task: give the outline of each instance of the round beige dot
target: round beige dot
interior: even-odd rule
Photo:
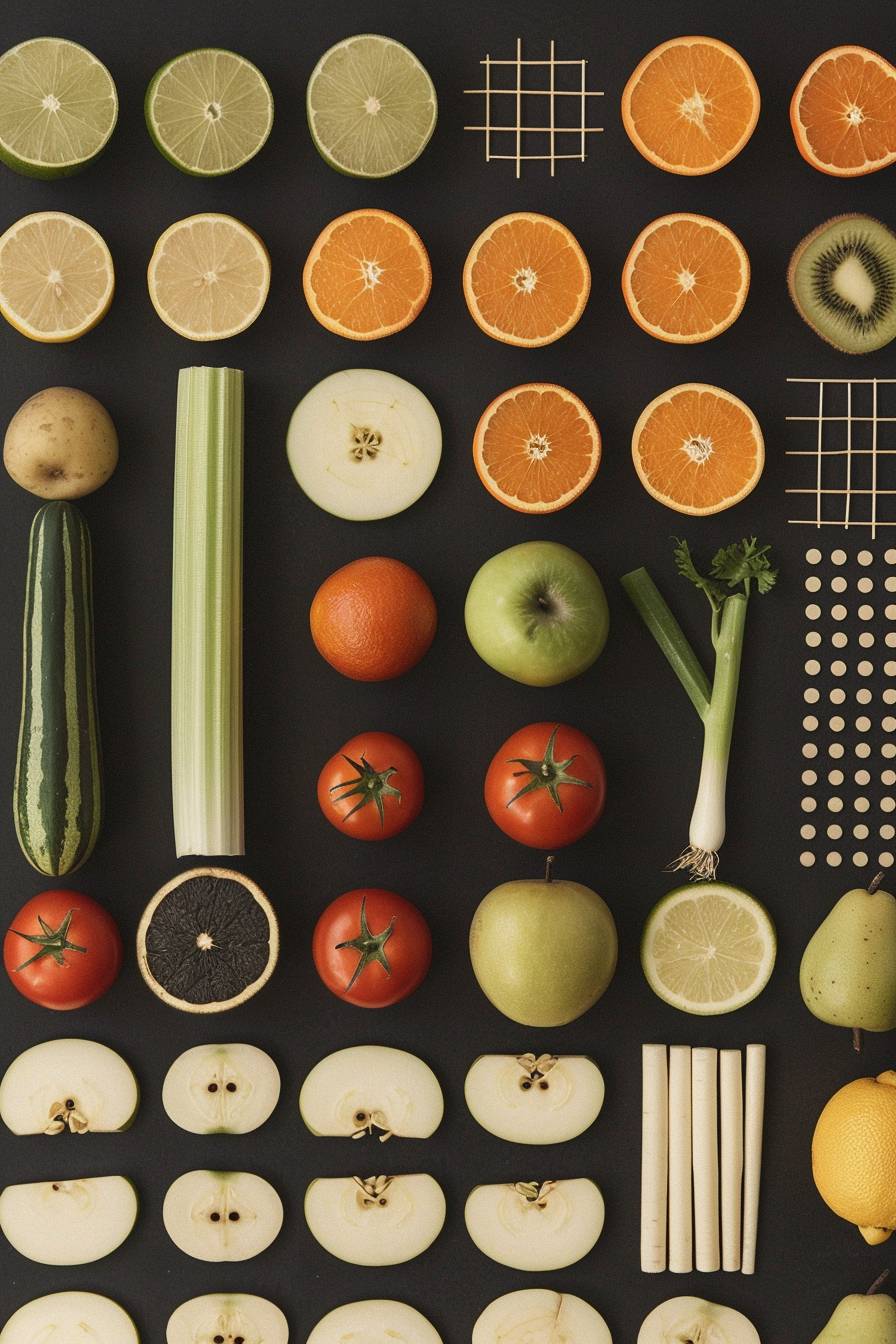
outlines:
[[[810,840],[814,838],[816,834],[816,830],[815,826],[809,823],[805,823],[800,828],[800,836],[805,840]]]
[[[885,869],[893,865],[894,859],[892,852],[884,851],[878,855],[878,864]]]
[[[857,665],[858,674],[864,677],[871,676],[874,670],[874,664],[869,660],[861,660]]]
[[[896,800],[891,796],[884,796],[881,800],[880,807],[883,812],[888,814],[896,810]]]
[[[829,744],[828,751],[828,755],[833,759],[839,759],[843,757],[845,750],[843,744],[836,742]]]
[[[884,673],[889,677],[896,675],[896,661],[888,660],[884,664]]]
[[[848,610],[846,606],[842,604],[835,604],[831,609],[831,617],[836,620],[843,620],[847,618],[848,614]]]
[[[808,632],[805,637],[805,642],[808,647],[816,648],[822,643],[822,638],[819,632],[814,630]]]
[[[881,774],[881,782],[888,787],[896,784],[896,771],[889,769],[885,769]]]
[[[857,582],[857,587],[859,592],[865,594],[872,592],[874,587],[874,583],[872,579],[868,577],[862,577]]]
[[[818,746],[811,742],[808,742],[802,745],[802,756],[807,759],[812,759],[816,757],[818,753]]]
[[[871,728],[871,721],[869,717],[865,715],[860,715],[855,722],[855,727],[858,732],[868,732]]]
[[[885,840],[892,840],[896,835],[896,828],[891,823],[887,823],[880,826],[879,831],[880,837]]]
[[[819,578],[815,576],[809,576],[805,581],[805,587],[808,592],[818,592],[822,586]]]
[[[872,648],[875,643],[875,637],[873,633],[869,631],[864,631],[860,633],[858,641],[861,648]]]
[[[818,564],[822,559],[822,552],[817,548],[814,547],[807,550],[805,554],[805,559],[808,564]]]
[[[888,548],[885,552],[884,559],[888,564],[896,564],[896,548]]]
[[[831,642],[834,647],[840,649],[844,648],[848,645],[849,639],[848,635],[843,630],[836,630],[831,637]]]
[[[816,784],[818,780],[817,772],[810,769],[802,772],[801,779],[802,783],[807,786],[812,786]]]
[[[866,621],[874,619],[874,608],[869,604],[862,604],[858,609],[858,613],[859,619]]]
[[[821,669],[821,665],[819,661],[815,659],[809,659],[804,665],[805,672],[809,675],[818,675]]]
[[[867,688],[861,688],[856,693],[856,700],[859,704],[864,705],[870,704],[873,698],[873,694],[871,690]]]
[[[885,608],[885,615],[888,620],[892,620],[896,619],[896,604],[890,603]]]
[[[835,549],[831,554],[831,560],[834,565],[841,565],[847,562],[847,555],[845,551],[841,549]]]
[[[843,808],[843,800],[838,796],[833,796],[828,799],[827,806],[828,810],[833,813],[839,813]]]
[[[863,550],[858,553],[857,559],[859,564],[866,567],[872,564],[874,558],[872,553],[868,550]]]
[[[891,759],[896,756],[896,744],[889,742],[883,744],[881,751],[882,758]]]
[[[882,725],[883,730],[887,732],[893,732],[896,728],[896,718],[889,715],[883,718]]]
[[[805,607],[805,614],[807,618],[814,621],[819,619],[822,614],[821,607],[815,603],[811,603]]]
[[[844,772],[840,769],[833,769],[828,772],[827,777],[828,782],[832,785],[838,787],[843,784],[845,777]]]
[[[842,826],[836,823],[832,823],[827,826],[826,831],[828,838],[833,839],[840,839],[843,834],[843,830]]]
[[[842,861],[842,857],[840,853],[836,851],[829,851],[826,856],[826,860],[829,866],[836,867],[840,865]]]
[[[801,808],[803,812],[810,813],[816,811],[817,804],[815,799],[810,797],[804,797],[801,801]]]
[[[830,587],[834,593],[842,593],[846,591],[848,587],[847,580],[841,576],[836,576],[831,581]]]
[[[864,813],[868,811],[870,807],[870,803],[867,797],[859,796],[854,801],[854,807],[857,812]]]
[[[855,866],[860,867],[866,866],[868,861],[868,855],[863,851],[858,851],[853,854],[853,862]]]
[[[820,698],[820,693],[818,689],[814,687],[809,687],[804,692],[803,698],[806,703],[811,704],[816,704]]]
[[[867,839],[869,835],[869,827],[863,823],[858,823],[853,828],[853,835],[856,839],[861,840]]]
[[[865,742],[858,742],[855,747],[855,755],[861,759],[867,759],[871,753],[871,748],[869,744]]]
[[[888,576],[885,580],[885,589],[889,592],[896,592],[896,577],[892,576]]]
[[[803,719],[803,728],[807,731],[815,731],[819,725],[818,719],[813,715],[806,715]]]
[[[871,773],[866,769],[858,769],[854,775],[854,782],[863,787],[868,785],[871,781]]]
[[[883,691],[882,696],[883,702],[888,705],[896,704],[896,689],[888,688]]]
[[[837,715],[830,718],[828,726],[832,732],[842,732],[845,727],[845,719],[841,716]]]
[[[812,867],[815,863],[815,856],[811,851],[805,850],[800,853],[800,864],[805,867]]]
[[[833,688],[829,694],[829,699],[832,704],[841,705],[846,701],[846,692],[841,688]]]
[[[896,632],[889,631],[885,635],[885,645],[889,648],[896,647]]]
[[[836,678],[846,674],[847,666],[845,662],[841,660],[836,660],[831,664],[830,671]]]

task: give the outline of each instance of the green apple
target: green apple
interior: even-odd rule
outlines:
[[[609,625],[608,607],[602,583],[591,565],[576,551],[552,541],[529,541],[500,552],[482,565],[473,579],[466,598],[465,619],[468,637],[479,656],[497,671],[514,680],[533,686],[553,686],[581,674],[597,659],[606,642]]]
[[[506,1016],[520,1024],[539,1027],[558,1027],[579,1018],[601,997],[614,975],[618,951],[617,934],[612,914],[603,899],[590,888],[574,881],[552,879],[549,859],[546,878],[505,882],[488,893],[477,908],[470,928],[470,955],[477,982],[495,1007]]]

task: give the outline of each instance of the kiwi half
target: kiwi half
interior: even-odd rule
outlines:
[[[799,314],[818,335],[845,354],[861,354],[881,348],[896,338],[896,235],[882,223],[866,215],[848,214],[828,220],[803,239],[793,254],[788,271],[788,289]]]

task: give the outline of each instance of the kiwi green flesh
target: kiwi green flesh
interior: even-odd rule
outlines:
[[[799,313],[818,335],[844,353],[860,354],[879,349],[896,338],[896,235],[884,225],[868,216],[852,215],[830,220],[803,240],[793,256],[788,277],[791,295]]]

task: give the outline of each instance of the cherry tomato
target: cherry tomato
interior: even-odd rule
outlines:
[[[12,921],[4,939],[3,952],[4,965],[14,986],[30,1001],[51,1009],[66,1010],[81,1008],[101,997],[111,986],[120,971],[123,955],[120,933],[112,916],[92,898],[76,891],[52,889],[38,894],[25,904]]]
[[[604,808],[606,783],[603,760],[594,742],[583,733],[567,725],[542,722],[524,727],[507,739],[493,759],[485,777],[485,802],[492,820],[510,837],[533,848],[556,849],[572,843],[588,832],[598,820]]]
[[[383,840],[399,834],[416,818],[422,807],[424,793],[423,772],[419,758],[410,746],[397,736],[382,731],[354,736],[323,767],[317,785],[318,800],[325,817],[340,831],[360,840]]]
[[[416,989],[425,977],[431,963],[432,943],[428,924],[417,907],[392,891],[376,888],[362,888],[349,891],[336,898],[319,917],[313,936],[312,951],[315,965],[325,985],[344,1001],[366,1008],[387,1007],[404,999]]]

